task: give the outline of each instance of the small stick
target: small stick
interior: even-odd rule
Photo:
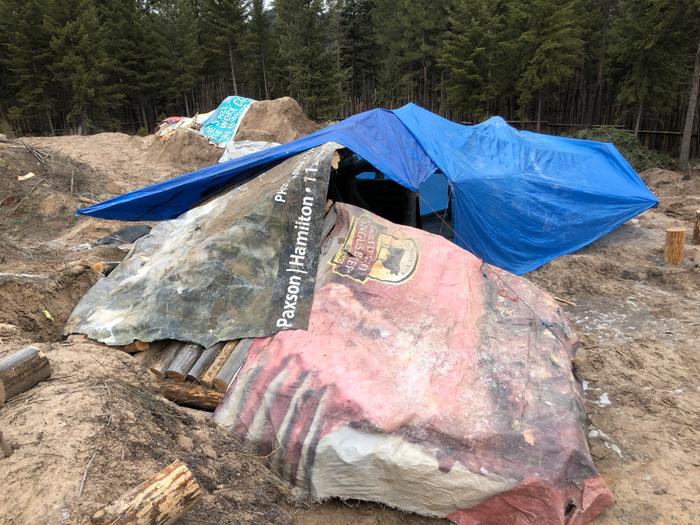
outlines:
[[[11,214],[12,214],[17,211],[17,210],[21,205],[38,186],[46,180],[42,179],[36,183],[20,201],[10,213]]]
[[[555,296],[554,297],[555,300],[573,307],[576,307],[577,305],[577,304],[566,299]]]

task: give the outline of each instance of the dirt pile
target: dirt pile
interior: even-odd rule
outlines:
[[[239,126],[234,139],[241,140],[286,143],[308,134],[319,129],[319,126],[308,118],[297,101],[289,97],[284,97],[274,100],[256,101],[251,104]]]
[[[165,142],[154,137],[149,137],[145,140],[150,140],[151,144],[149,148],[150,160],[154,163],[162,163],[178,167],[184,172],[191,171],[217,163],[223,151],[210,143],[205,137],[185,129],[176,129]]]
[[[37,345],[48,356],[53,372],[51,378],[13,399],[0,410],[0,424],[4,437],[14,446],[13,454],[0,462],[0,477],[3,481],[3,503],[0,507],[0,524],[83,524],[92,513],[176,459],[184,461],[193,472],[203,490],[203,495],[181,523],[290,523],[292,519],[291,494],[254,456],[246,454],[226,432],[200,413],[181,408],[160,397],[148,371],[128,354],[78,339],[75,343]],[[212,517],[213,521],[204,521],[203,516]]]

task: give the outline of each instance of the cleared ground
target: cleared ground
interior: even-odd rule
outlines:
[[[159,397],[147,371],[128,355],[78,338],[62,342],[61,329],[72,307],[96,279],[88,265],[99,260],[119,260],[125,253],[113,248],[85,249],[84,245],[119,227],[120,223],[74,217],[75,208],[214,162],[218,153],[205,144],[187,141],[164,144],[145,138],[110,133],[93,136],[25,139],[35,152],[17,142],[0,146],[0,356],[30,343],[39,343],[55,367],[52,379],[17,397],[0,410],[0,429],[16,447],[13,457],[0,462],[4,502],[0,509],[0,523],[80,523],[96,509],[173,459],[182,457],[202,482],[207,495],[188,516],[186,523],[398,524],[438,522],[370,504],[351,502],[312,503],[290,490],[264,468],[261,459],[249,454],[199,412],[183,409]],[[658,209],[651,210],[586,249],[554,261],[528,276],[541,287],[577,306],[563,305],[577,327],[583,343],[576,362],[578,375],[585,381],[591,450],[597,465],[616,497],[618,503],[597,521],[602,524],[700,524],[700,381],[700,247],[687,245],[684,266],[670,269],[663,264],[664,228],[683,225],[690,236],[695,209],[700,209],[700,171],[691,175],[653,169],[641,174],[662,202]],[[16,179],[30,171],[36,175],[22,182]]]

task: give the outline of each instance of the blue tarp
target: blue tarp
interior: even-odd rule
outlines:
[[[479,125],[466,126],[450,122],[412,103],[394,111],[374,110],[359,114],[292,142],[209,167],[78,210],[79,214],[118,220],[158,220],[174,218],[222,188],[251,176],[285,158],[327,142],[337,142],[358,154],[391,179],[415,192],[438,169],[444,174],[452,187],[453,224],[455,242],[490,263],[518,274],[527,272],[558,256],[572,252],[608,233],[630,218],[657,204],[657,200],[617,150],[610,144],[551,136],[515,130],[497,116]]]

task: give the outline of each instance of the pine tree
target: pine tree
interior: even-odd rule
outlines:
[[[532,101],[536,101],[536,130],[540,129],[543,98],[564,85],[573,75],[583,56],[583,41],[581,37],[580,14],[576,1],[568,0],[528,0],[514,6],[511,23],[527,28],[515,41],[518,56],[521,66],[517,86],[521,111],[525,116]]]
[[[253,0],[251,4],[250,17],[248,26],[252,53],[255,58],[253,62],[253,68],[255,72],[255,82],[259,87],[258,92],[260,93],[259,97],[270,98],[270,88],[268,78],[268,69],[271,57],[271,16],[269,11],[265,11],[264,0]]]
[[[43,23],[44,30],[51,35],[50,45],[53,61],[49,67],[54,79],[62,89],[64,97],[61,101],[67,110],[66,120],[78,133],[82,133],[94,127],[93,121],[104,121],[109,103],[108,94],[104,84],[105,76],[103,72],[106,62],[103,35],[98,23],[96,6],[92,0],[52,0],[47,3],[47,8]]]
[[[46,6],[41,0],[4,0],[0,5],[0,59],[8,74],[3,80],[12,91],[14,95],[12,99],[7,98],[6,102],[12,104],[10,113],[17,119],[32,118],[44,120],[49,130],[54,133],[52,114],[58,92],[50,68],[53,58],[50,43],[51,33],[46,30],[42,23]]]
[[[634,126],[635,134],[638,134],[645,111],[662,112],[668,110],[676,97],[681,79],[685,81],[684,74],[688,57],[686,50],[689,36],[685,22],[688,7],[693,0],[620,0],[618,13],[613,29],[613,42],[611,46],[611,52],[619,77],[619,83],[617,99],[618,103],[635,108]]]
[[[276,0],[275,5],[275,36],[278,52],[278,78],[285,92],[300,101],[310,115],[316,118],[327,118],[335,113],[340,99],[340,73],[337,52],[333,46],[333,35],[321,0]]]
[[[372,10],[374,6],[374,0],[345,0],[339,8],[339,23],[341,30],[339,45],[339,51],[341,59],[341,68],[346,78],[346,86],[345,91],[347,96],[360,98],[366,101],[372,98],[378,68],[377,59],[377,47],[372,26]]]
[[[244,22],[246,14],[246,5],[240,0],[205,0],[202,6],[201,21],[202,19],[203,49],[209,71],[215,71],[221,74],[227,73],[231,82],[230,86],[233,94],[238,96],[241,65],[241,59],[247,55],[243,52],[246,47]]]
[[[507,7],[506,2],[487,0],[461,0],[456,3],[449,18],[450,26],[443,41],[438,65],[448,74],[445,83],[450,107],[464,114],[480,118],[491,113],[490,106],[497,97],[506,91],[511,82],[513,69],[508,63],[508,48],[506,35]]]

